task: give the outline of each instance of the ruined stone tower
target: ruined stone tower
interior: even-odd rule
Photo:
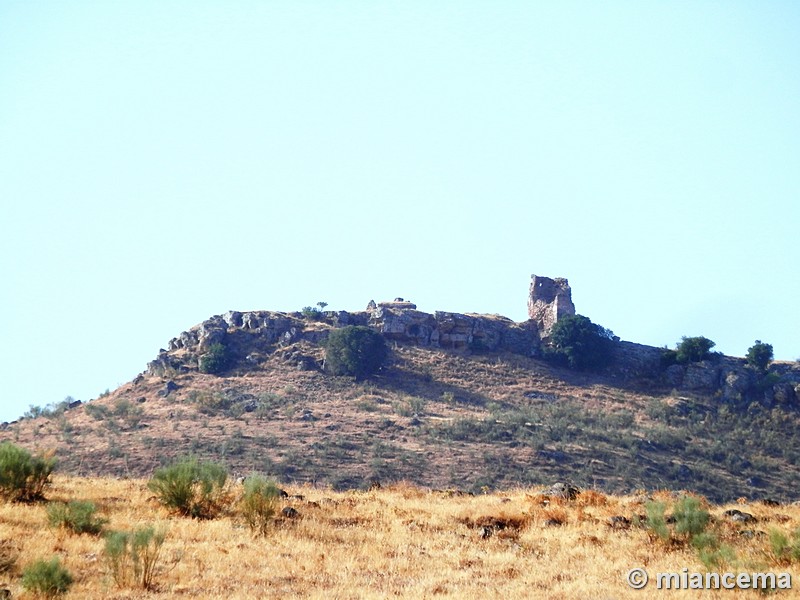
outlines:
[[[547,337],[554,324],[562,317],[575,314],[575,308],[571,298],[571,289],[566,278],[549,278],[533,274],[530,286],[528,305],[528,317],[535,322],[542,338]]]

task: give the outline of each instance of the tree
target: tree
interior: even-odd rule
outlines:
[[[222,372],[229,365],[229,357],[227,349],[222,343],[213,343],[209,348],[207,352],[199,357],[199,369],[202,373],[215,374]]]
[[[352,375],[358,380],[378,371],[383,365],[388,355],[388,351],[383,335],[365,326],[347,326],[331,332],[326,343],[325,369],[335,375]]]
[[[753,346],[749,347],[746,357],[747,363],[755,368],[762,373],[766,373],[769,363],[774,359],[773,348],[771,344],[761,342],[760,340],[756,340]]]
[[[715,346],[715,342],[702,336],[692,337],[683,336],[681,341],[677,346],[675,357],[676,361],[681,364],[687,364],[691,362],[698,362],[706,359],[711,356],[710,350]]]
[[[581,315],[571,315],[559,319],[553,327],[550,336],[550,347],[544,352],[547,357],[556,361],[565,363],[571,368],[579,370],[596,370],[608,365],[612,361],[614,335],[612,331],[592,322],[589,318]]]

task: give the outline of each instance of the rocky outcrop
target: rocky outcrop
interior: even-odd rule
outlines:
[[[566,278],[553,279],[533,274],[531,281],[528,302],[528,316],[536,325],[542,338],[547,337],[553,326],[562,317],[576,314],[574,305],[571,296],[571,289]]]
[[[715,355],[709,359],[684,365],[674,364],[662,370],[665,383],[680,391],[714,394],[723,402],[745,405],[755,400],[768,407],[775,405],[800,405],[800,368],[796,365],[781,363],[771,365],[768,374],[760,372],[748,365],[743,358]]]
[[[557,320],[576,313],[567,279],[532,275],[528,300],[529,321],[518,323],[502,316],[438,311],[432,314],[420,311],[415,304],[400,297],[386,303],[370,301],[365,311],[324,311],[311,315],[265,311],[232,311],[212,317],[173,339],[147,367],[151,374],[168,375],[197,369],[197,359],[217,343],[225,345],[231,365],[255,369],[277,351],[299,342],[316,345],[324,343],[332,329],[349,325],[370,326],[392,342],[468,352],[507,352],[532,357],[538,356]],[[615,338],[613,346],[614,357],[611,365],[603,374],[627,382],[645,381],[677,390],[715,395],[725,402],[743,404],[756,400],[767,406],[800,404],[800,365],[784,363],[771,365],[769,377],[748,366],[744,359],[715,355],[701,362],[664,366],[665,349],[621,341]],[[319,368],[314,352],[297,354],[296,348],[286,348],[293,351],[285,358],[305,370]]]
[[[320,314],[319,320],[310,320],[297,313],[281,313],[265,311],[242,312],[232,311],[211,318],[170,340],[167,349],[148,365],[148,371],[154,374],[193,369],[197,358],[216,343],[224,344],[233,363],[251,367],[256,366],[277,349],[300,340],[314,344],[323,344],[332,328],[350,325],[365,325],[377,330],[390,341],[448,349],[478,352],[487,351],[505,351],[534,357],[539,351],[540,340],[538,328],[533,322],[518,323],[497,315],[480,315],[438,311],[434,314],[419,311],[413,303],[398,298],[392,302],[370,303],[367,311],[351,313],[344,311],[329,311]],[[311,362],[305,361],[304,368],[310,368]]]

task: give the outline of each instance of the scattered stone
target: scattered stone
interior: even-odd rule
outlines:
[[[742,530],[738,532],[738,535],[747,539],[752,539],[758,537],[764,537],[766,532],[749,529],[746,530]]]
[[[567,483],[559,482],[540,492],[543,496],[559,498],[570,500],[574,500],[580,493],[579,488]]]
[[[167,397],[171,392],[176,391],[180,387],[172,380],[168,380],[163,389],[158,392],[158,395],[162,397]]]
[[[482,526],[479,530],[479,537],[484,540],[489,538],[492,536],[493,532],[493,528],[489,526]]]
[[[613,529],[620,530],[629,529],[631,525],[631,520],[623,516],[619,515],[615,515],[608,519],[608,525]]]
[[[292,519],[299,517],[299,513],[294,507],[287,506],[282,509],[281,513],[284,517]]]
[[[77,408],[82,405],[82,401],[80,400],[74,400],[68,404],[68,409],[73,409]]]
[[[142,404],[140,403],[145,403],[147,400],[147,398],[143,396],[138,398],[137,398],[136,402]]]
[[[760,500],[761,503],[766,506],[775,507],[780,506],[780,502],[773,499],[767,498],[765,498]]]
[[[723,515],[729,518],[731,521],[741,523],[752,523],[758,521],[752,514],[735,509],[731,509],[724,511]]]
[[[563,524],[560,520],[551,518],[544,521],[543,525],[546,527],[559,527],[563,525]]]

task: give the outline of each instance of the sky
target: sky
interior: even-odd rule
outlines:
[[[523,322],[531,274],[569,278],[577,311],[627,340],[671,348],[684,336],[705,335],[724,353],[742,357],[757,338],[773,345],[777,359],[800,358],[797,251],[800,197],[800,4],[791,1],[425,2],[202,1],[75,2],[0,0],[0,421],[15,419],[28,409],[73,397],[87,401],[134,378],[178,333],[227,310],[294,310],[323,301],[336,310],[363,310],[369,302],[405,297],[423,309],[498,314]]]

